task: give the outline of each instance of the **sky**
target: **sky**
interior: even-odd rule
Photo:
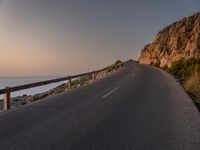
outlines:
[[[119,59],[124,60],[133,59],[137,60],[141,49],[147,44],[152,42],[157,32],[166,26],[184,17],[189,16],[196,12],[200,12],[200,0],[111,0],[0,0],[0,76],[37,76],[55,75],[64,76],[96,70],[113,63]]]

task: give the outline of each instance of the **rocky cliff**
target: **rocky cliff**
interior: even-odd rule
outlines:
[[[200,55],[200,13],[197,13],[192,16],[183,19],[168,26],[162,30],[158,33],[155,39],[152,43],[147,45],[142,49],[141,54],[139,58],[139,63],[144,64],[149,64],[158,65],[161,67],[170,67],[174,62],[179,60],[182,58],[188,59],[194,57],[199,57]]]

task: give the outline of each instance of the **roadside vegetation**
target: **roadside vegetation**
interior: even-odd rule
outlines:
[[[168,72],[176,76],[181,82],[183,86],[186,91],[194,101],[195,103],[198,107],[200,110],[200,59],[196,59],[192,58],[187,60],[183,59],[182,59],[174,63],[170,68],[166,69]]]

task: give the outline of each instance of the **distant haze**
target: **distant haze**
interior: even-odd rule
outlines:
[[[115,62],[118,59],[126,60],[131,58],[136,60],[140,52],[144,45],[152,41],[157,32],[167,25],[186,16],[192,15],[194,13],[200,11],[200,0],[0,0],[0,76],[33,75],[61,75],[72,74],[95,70]]]

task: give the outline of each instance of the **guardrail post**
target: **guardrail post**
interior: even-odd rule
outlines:
[[[92,80],[95,81],[96,77],[95,78],[95,73],[93,73],[92,76]]]
[[[4,95],[4,110],[9,110],[10,108],[10,91],[7,91]],[[9,87],[6,87],[6,89],[9,89]]]
[[[72,83],[70,78],[68,81],[68,89],[69,91],[72,87]]]

